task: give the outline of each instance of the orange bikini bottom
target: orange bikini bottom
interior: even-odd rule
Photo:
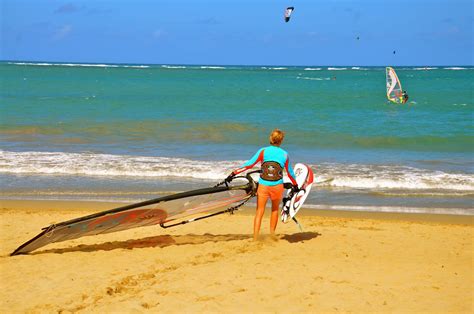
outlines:
[[[258,198],[265,197],[265,200],[269,198],[273,201],[277,200],[281,200],[283,197],[284,188],[283,184],[279,184],[274,186],[268,186],[261,184],[260,184],[257,191]]]

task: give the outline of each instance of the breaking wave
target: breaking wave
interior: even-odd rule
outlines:
[[[150,68],[150,66],[146,65],[129,65],[107,64],[93,64],[65,63],[47,63],[41,62],[37,63],[31,62],[8,62],[8,64],[20,65],[35,66],[52,66],[73,67],[89,67],[110,68]]]
[[[165,65],[160,66],[163,68],[170,69],[186,69],[186,66],[177,66]]]
[[[311,80],[320,81],[326,80],[330,80],[330,78],[326,78],[314,77],[297,77],[297,79]]]
[[[172,157],[158,157],[100,154],[88,152],[76,153],[54,152],[14,152],[0,150],[0,173],[8,174],[29,175],[57,175],[90,176],[123,177],[183,177],[212,180],[219,180],[223,178],[233,169],[240,167],[244,160],[222,161],[200,160]],[[412,191],[409,193],[427,193],[452,194],[454,190],[470,194],[474,193],[474,174],[452,173],[394,165],[371,165],[324,163],[320,165],[311,165],[315,172],[317,182],[330,180],[321,184],[322,187],[342,189],[357,189],[373,191],[381,190],[396,191]]]
[[[226,67],[218,66],[201,66],[198,68],[203,69],[226,69]]]
[[[443,69],[448,70],[467,70],[467,68],[463,67],[446,67]]]

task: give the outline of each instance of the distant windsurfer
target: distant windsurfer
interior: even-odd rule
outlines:
[[[402,94],[401,98],[401,102],[404,104],[407,102],[409,97],[406,91],[403,91]]]
[[[408,100],[408,96],[407,92],[403,89],[400,81],[394,69],[390,67],[386,67],[386,91],[387,99],[392,102],[398,104],[405,104]]]
[[[276,129],[271,132],[269,139],[270,146],[259,149],[255,155],[249,160],[243,164],[241,168],[234,170],[225,180],[230,181],[236,175],[252,168],[260,161],[262,172],[259,181],[259,186],[257,192],[257,203],[256,214],[254,220],[254,240],[258,240],[262,219],[268,199],[270,198],[272,202],[272,209],[270,223],[270,233],[274,235],[278,220],[278,211],[283,195],[284,190],[283,183],[283,168],[285,169],[292,184],[294,190],[298,189],[293,170],[290,166],[288,153],[280,147],[285,135],[283,131]]]

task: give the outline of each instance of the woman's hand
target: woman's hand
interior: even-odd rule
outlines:
[[[297,193],[301,190],[298,186],[299,185],[293,185],[291,188],[292,192],[296,194]]]

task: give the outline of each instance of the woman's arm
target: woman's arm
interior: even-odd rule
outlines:
[[[285,168],[287,173],[290,180],[293,185],[297,185],[297,183],[295,179],[296,176],[294,172],[292,167],[290,167],[289,158],[288,156],[285,163]]]
[[[254,167],[258,162],[263,162],[264,150],[262,147],[253,157],[242,165],[242,167],[237,169],[232,172],[233,175],[236,175]]]

